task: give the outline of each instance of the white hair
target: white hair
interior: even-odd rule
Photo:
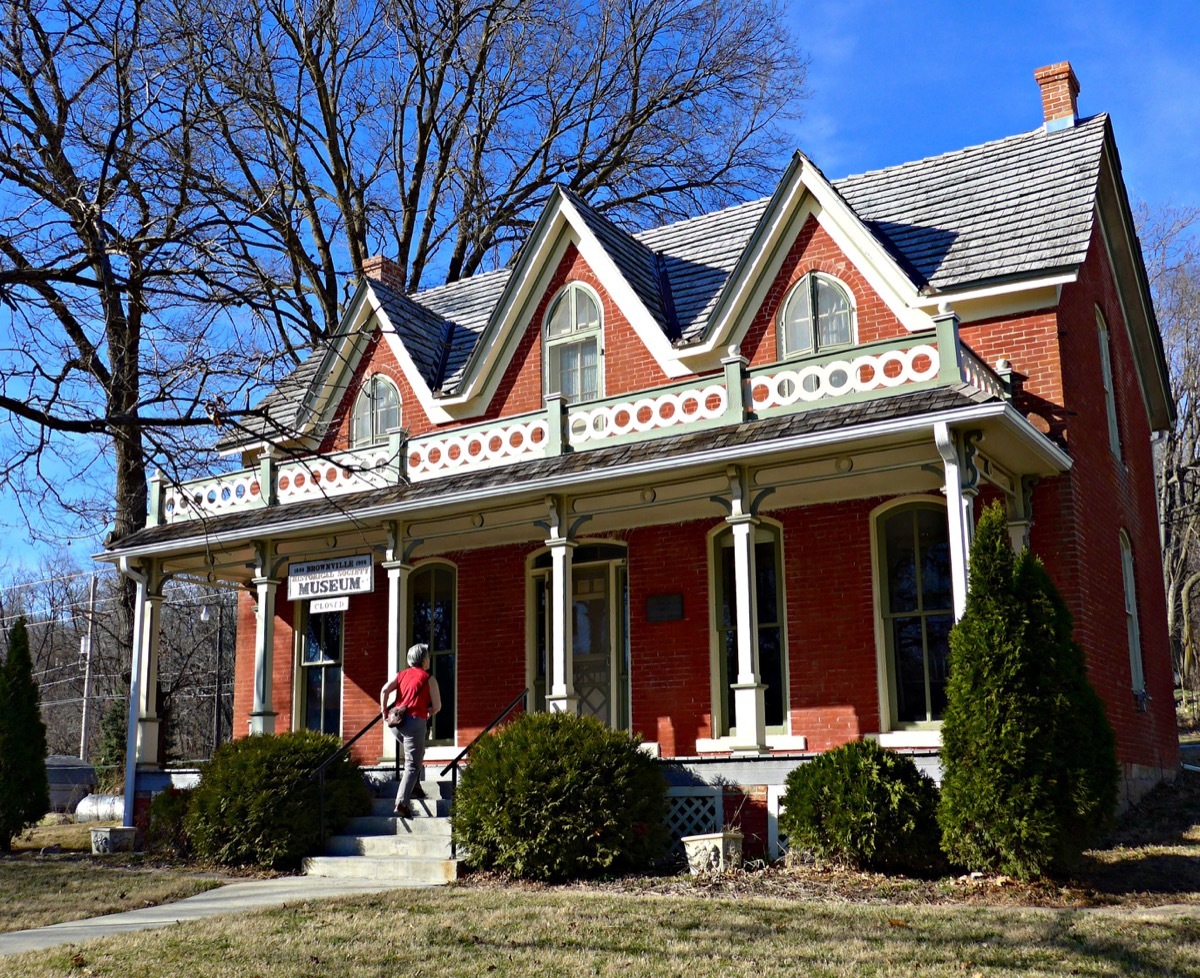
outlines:
[[[416,667],[429,655],[429,648],[427,644],[423,643],[418,643],[410,647],[407,653],[407,660],[409,667]]]

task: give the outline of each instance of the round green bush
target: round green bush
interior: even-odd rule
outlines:
[[[875,741],[856,741],[825,753],[789,772],[779,825],[793,851],[806,850],[821,859],[861,869],[922,871],[933,867],[938,861],[939,837],[936,820],[937,790],[931,779],[918,770],[912,759],[880,747]]]
[[[146,847],[149,851],[184,859],[192,854],[191,840],[186,827],[186,821],[192,797],[192,790],[169,787],[154,796],[149,809],[149,818],[145,841]]]
[[[320,806],[317,780],[311,777],[313,770],[342,744],[336,736],[300,731],[278,735],[252,736],[221,745],[203,769],[184,823],[197,855],[225,865],[254,865],[275,869],[293,869],[320,844]],[[370,798],[357,764],[347,755],[325,771],[325,832],[334,833],[350,817],[369,813]]]
[[[667,787],[658,765],[625,733],[612,731],[594,719],[549,713],[522,715],[508,726],[481,739],[473,751],[455,794],[453,832],[470,865],[536,880],[565,880],[644,867],[663,855],[666,833],[663,823]]]

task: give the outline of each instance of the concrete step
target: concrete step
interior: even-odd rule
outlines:
[[[414,820],[438,817],[444,818],[449,816],[451,808],[451,800],[442,798],[432,799],[414,799],[410,805],[410,818]],[[374,798],[372,802],[371,815],[377,817],[381,816],[392,817],[394,805],[394,796]]]
[[[345,856],[322,856],[310,857],[304,861],[303,870],[306,875],[327,878],[383,879],[400,880],[411,883],[436,885],[454,881],[458,875],[458,860],[426,856],[375,856],[349,855]]]
[[[453,783],[448,780],[424,780],[418,783],[419,791],[414,791],[414,798],[418,800],[423,792],[425,799],[431,800],[438,799],[450,799],[453,794]],[[381,798],[395,799],[400,784],[395,778],[372,781],[375,794]]]
[[[335,856],[361,856],[370,858],[384,856],[436,857],[451,858],[451,839],[448,831],[443,834],[397,832],[391,835],[338,835],[327,838],[324,855]]]

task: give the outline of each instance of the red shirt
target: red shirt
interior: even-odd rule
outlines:
[[[408,707],[411,715],[428,721],[432,700],[429,686],[430,674],[419,667],[411,667],[399,672],[396,678],[397,686],[397,705]]]

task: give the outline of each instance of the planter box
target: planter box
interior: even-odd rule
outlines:
[[[740,867],[742,860],[743,833],[727,831],[682,837],[681,839],[690,870],[693,874],[712,873]]]
[[[95,827],[91,829],[92,854],[106,854],[118,852],[130,852],[135,850],[137,827]]]

